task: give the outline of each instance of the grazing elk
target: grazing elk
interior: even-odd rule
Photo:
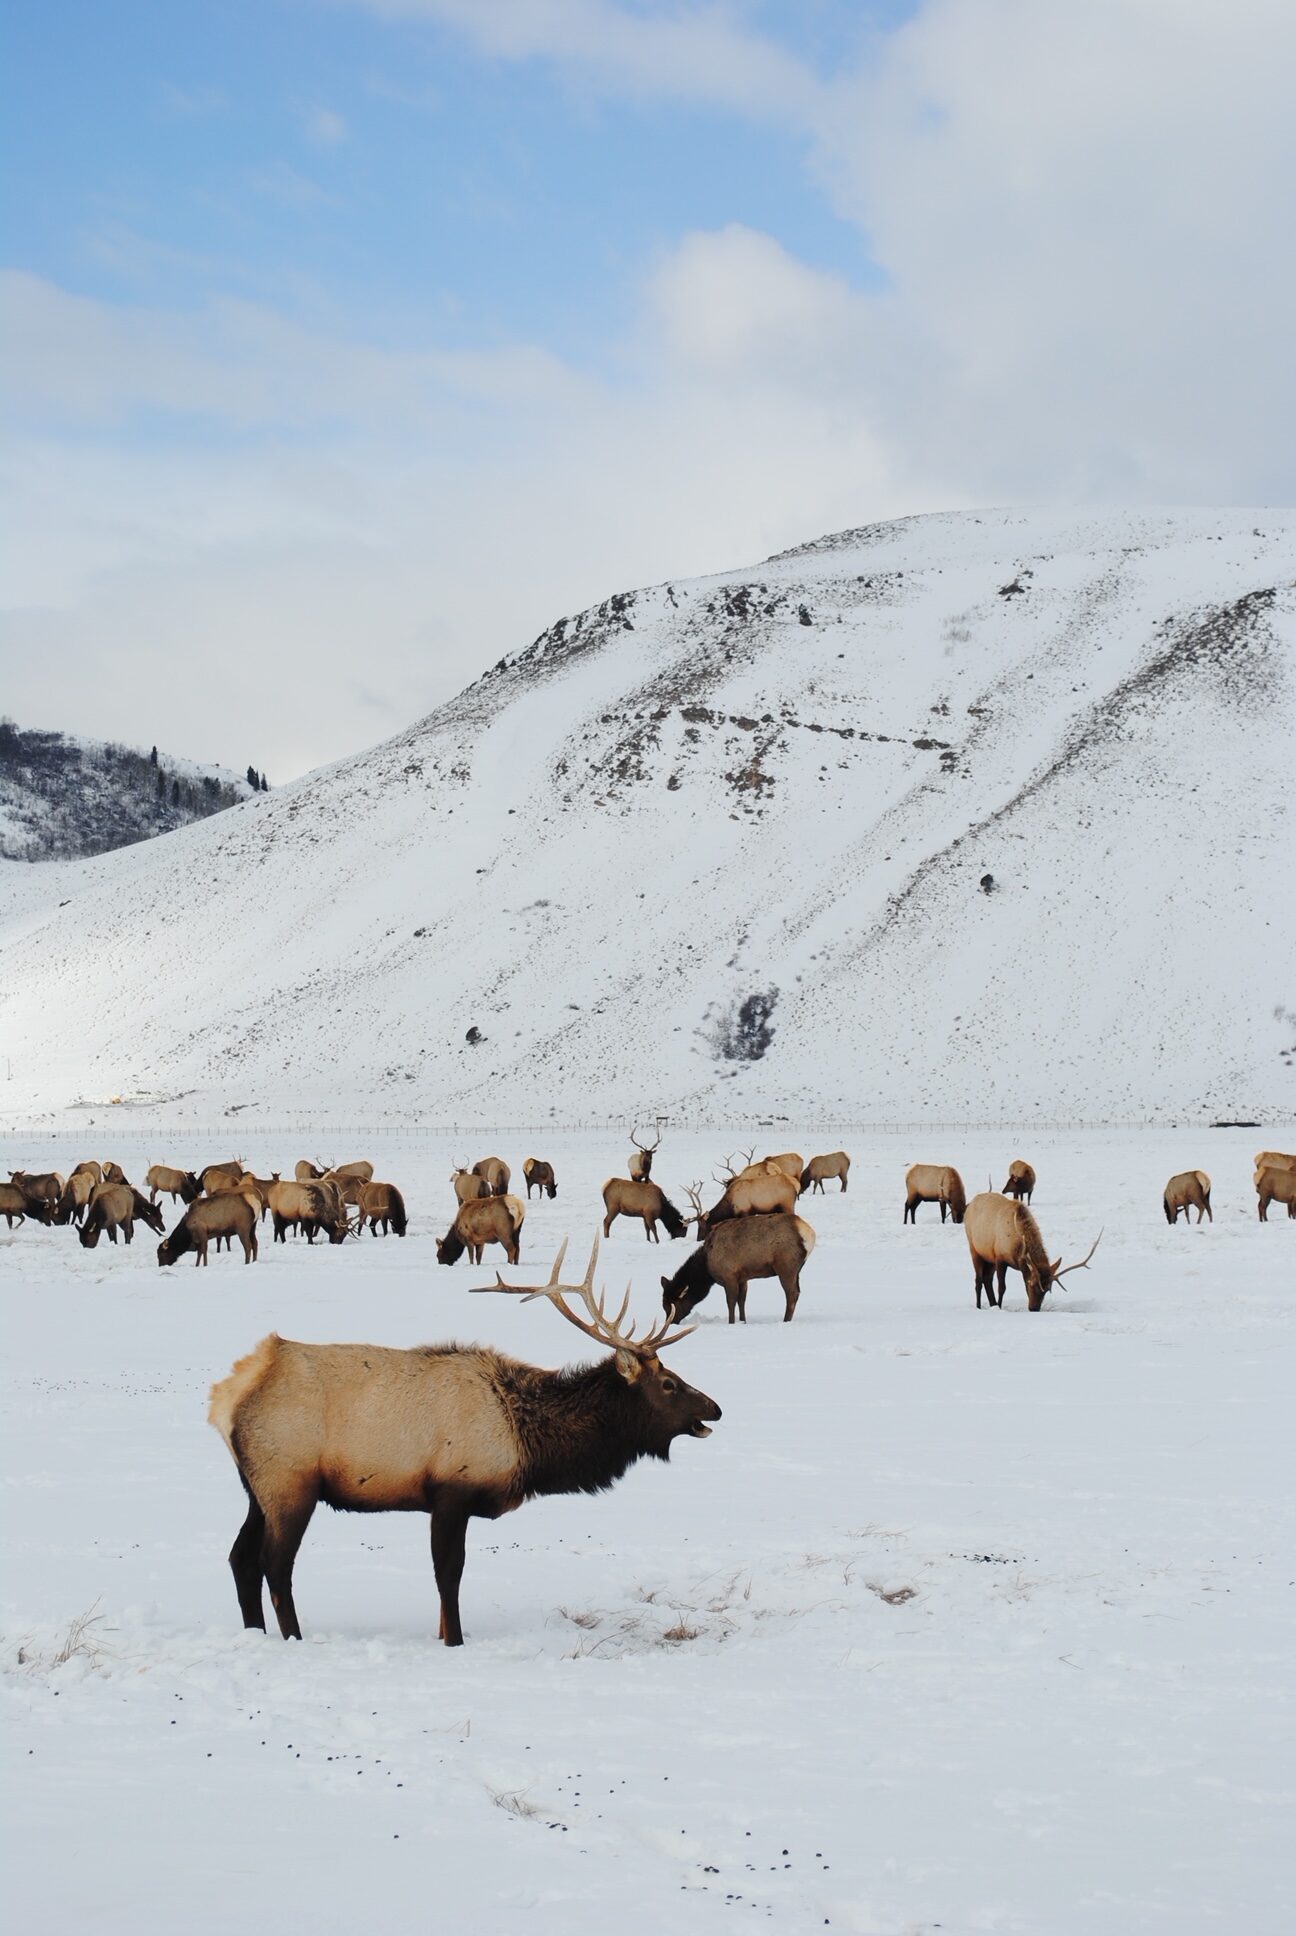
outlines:
[[[294,1175],[294,1180],[300,1182],[310,1182],[321,1178],[326,1172],[326,1167],[305,1159],[301,1159],[295,1164]]]
[[[29,1197],[17,1183],[0,1183],[0,1213],[5,1216],[7,1227],[12,1230],[15,1222],[21,1223],[26,1217],[47,1225],[54,1221],[55,1214],[46,1199]]]
[[[685,1192],[691,1203],[697,1236],[704,1238],[718,1224],[737,1217],[793,1211],[799,1195],[798,1181],[781,1171],[759,1171],[751,1174],[745,1171],[733,1177],[726,1185],[720,1198],[709,1211],[703,1211],[700,1200],[700,1185],[686,1186]]]
[[[190,1250],[194,1251],[195,1267],[208,1265],[208,1244],[215,1238],[218,1250],[222,1238],[227,1244],[236,1236],[243,1247],[245,1264],[249,1264],[258,1257],[257,1214],[251,1199],[240,1192],[228,1192],[191,1202],[176,1227],[158,1247],[158,1266],[170,1266]]]
[[[453,1265],[467,1250],[471,1264],[480,1264],[486,1245],[494,1243],[502,1246],[510,1263],[517,1264],[520,1252],[519,1234],[526,1208],[518,1198],[506,1195],[461,1203],[452,1225],[444,1237],[436,1242],[438,1264]]]
[[[1211,1180],[1206,1173],[1199,1170],[1177,1174],[1170,1179],[1163,1194],[1163,1209],[1168,1224],[1175,1225],[1181,1210],[1187,1223],[1191,1221],[1190,1208],[1197,1207],[1199,1225],[1205,1215],[1213,1222],[1213,1215],[1210,1202]]]
[[[1003,1195],[1019,1201],[1023,1199],[1030,1205],[1036,1185],[1036,1172],[1030,1164],[1021,1159],[1015,1159],[1010,1163],[1008,1179],[1003,1188]]]
[[[94,1160],[86,1160],[78,1163],[71,1172],[72,1176],[87,1175],[95,1182],[104,1181],[104,1171],[100,1163]],[[120,1178],[115,1180],[124,1180]]]
[[[202,1193],[202,1186],[197,1176],[193,1173],[155,1163],[148,1171],[145,1178],[151,1200],[156,1202],[159,1195],[165,1195],[173,1201],[178,1197],[187,1205]]]
[[[801,1172],[799,1182],[801,1193],[810,1188],[813,1192],[824,1193],[826,1180],[834,1177],[840,1179],[840,1193],[847,1191],[850,1158],[844,1151],[838,1151],[830,1154],[813,1157]]]
[[[661,1242],[656,1228],[659,1221],[665,1226],[671,1239],[686,1236],[687,1223],[657,1184],[647,1181],[639,1181],[613,1177],[604,1184],[602,1193],[605,1209],[603,1236],[608,1238],[614,1220],[622,1216],[642,1219],[646,1240]]]
[[[111,1161],[105,1161],[101,1167],[101,1173],[98,1180],[103,1182],[115,1184],[122,1184],[128,1181],[121,1166]]]
[[[746,1322],[746,1299],[749,1280],[777,1276],[785,1294],[784,1323],[792,1320],[800,1294],[800,1272],[815,1243],[815,1230],[804,1220],[788,1212],[735,1218],[719,1225],[671,1278],[662,1276],[663,1307],[669,1321],[678,1322],[691,1313],[717,1282],[725,1290],[729,1322]]]
[[[626,1303],[613,1318],[592,1289],[598,1243],[581,1284],[560,1282],[565,1242],[544,1285],[481,1287],[529,1300],[540,1297],[610,1354],[591,1365],[547,1371],[483,1347],[444,1345],[411,1349],[299,1343],[270,1334],[212,1390],[208,1418],[229,1447],[248,1498],[248,1513],[229,1556],[244,1626],[264,1630],[263,1580],[285,1640],[302,1637],[292,1591],[293,1562],[318,1502],[338,1510],[430,1512],[432,1558],[440,1602],[440,1638],[449,1646],[463,1645],[459,1599],[469,1518],[495,1519],[537,1496],[607,1490],[641,1457],[667,1460],[676,1437],[705,1438],[722,1414],[715,1402],[666,1370],[658,1354],[687,1333],[659,1325],[639,1339],[625,1323]],[[581,1300],[585,1315],[571,1308],[568,1296]]]
[[[357,1229],[362,1228],[367,1221],[371,1235],[377,1235],[380,1222],[385,1235],[390,1231],[403,1238],[407,1230],[407,1218],[403,1198],[397,1187],[389,1183],[368,1181],[360,1183],[360,1193],[356,1201],[359,1213]]]
[[[523,1172],[526,1185],[527,1198],[530,1199],[533,1187],[538,1188],[542,1196],[547,1194],[550,1199],[556,1198],[556,1181],[552,1165],[546,1161],[529,1157],[523,1162]]]
[[[985,1192],[974,1197],[966,1210],[964,1226],[974,1270],[977,1308],[981,1308],[983,1288],[991,1308],[1002,1307],[1007,1270],[1012,1268],[1022,1275],[1029,1311],[1040,1311],[1045,1296],[1069,1271],[1087,1267],[1101,1238],[1102,1230],[1084,1259],[1063,1268],[1060,1258],[1050,1262],[1037,1224],[1029,1208],[1000,1194]]]
[[[501,1196],[507,1194],[511,1177],[510,1166],[499,1157],[488,1157],[481,1160],[473,1166],[474,1173],[485,1180],[492,1195]]]
[[[957,1170],[950,1166],[919,1164],[910,1167],[906,1175],[906,1198],[903,1222],[916,1222],[916,1209],[920,1202],[935,1202],[939,1204],[942,1224],[946,1221],[947,1209],[956,1224],[963,1223],[966,1206],[964,1186]]]
[[[114,1246],[117,1241],[117,1230],[121,1230],[124,1243],[128,1245],[133,1241],[134,1223],[138,1218],[160,1235],[163,1228],[162,1212],[138,1191],[128,1184],[115,1184],[104,1182],[95,1189],[78,1233],[81,1244],[87,1248],[97,1247],[101,1232],[106,1232]]]
[[[1259,1220],[1268,1222],[1267,1212],[1270,1202],[1277,1201],[1285,1204],[1289,1219],[1296,1219],[1296,1169],[1269,1168],[1262,1171],[1256,1184]]]
[[[288,1229],[300,1229],[312,1244],[318,1230],[325,1230],[332,1244],[341,1244],[349,1233],[349,1222],[335,1187],[330,1190],[320,1181],[310,1183],[281,1181],[272,1185],[264,1200],[271,1214],[275,1242],[285,1243]],[[220,1193],[212,1202],[239,1196],[252,1207],[250,1194],[239,1191]]]
[[[661,1142],[661,1133],[659,1128],[654,1141],[650,1144],[641,1143],[637,1136],[637,1125],[633,1125],[629,1134],[636,1153],[628,1160],[628,1173],[631,1181],[646,1182],[650,1179],[653,1157]]]
[[[99,1186],[90,1170],[78,1170],[70,1174],[49,1220],[56,1224],[65,1225],[70,1222],[79,1226],[82,1222],[93,1194]]]

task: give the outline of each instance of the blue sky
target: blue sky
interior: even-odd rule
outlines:
[[[24,722],[101,732],[287,775],[397,730],[548,623],[624,587],[742,564],[826,530],[919,511],[1005,501],[1274,503],[1296,492],[1296,361],[1293,357],[1296,10],[1285,0],[778,0],[12,0],[6,14],[5,202],[0,233],[0,383],[8,427],[0,474],[11,547],[0,612],[11,667],[5,706]],[[239,694],[208,693],[198,714],[173,668],[233,651],[259,668],[252,745]],[[330,678],[302,691],[303,658]]]
[[[837,216],[811,168],[808,131],[717,105],[593,88],[552,60],[490,60],[456,27],[433,18],[385,20],[360,8],[298,0],[111,0],[18,0],[11,17],[11,60],[24,79],[5,121],[10,170],[29,187],[5,209],[5,255],[72,290],[116,302],[147,295],[186,305],[219,287],[264,299],[299,317],[327,316],[382,342],[411,343],[431,328],[446,346],[525,339],[582,361],[603,355],[631,316],[642,268],[686,230],[742,223],[772,236],[804,261],[869,287],[879,275],[859,226]],[[746,12],[812,72],[866,59],[870,37],[908,9],[810,2]]]

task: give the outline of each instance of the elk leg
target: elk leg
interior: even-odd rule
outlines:
[[[610,1230],[613,1219],[613,1213],[609,1212],[605,1217],[603,1225],[603,1235],[605,1239],[610,1237]]]
[[[840,1193],[846,1193],[848,1186],[848,1180],[846,1175],[842,1174],[840,1178]]]
[[[943,1197],[940,1201],[940,1211],[942,1224],[945,1225],[947,1214],[947,1205]]]
[[[283,1639],[302,1638],[292,1591],[292,1576],[295,1559],[315,1506],[315,1499],[308,1496],[277,1516],[274,1523],[268,1521],[262,1545],[262,1566]]]
[[[1006,1283],[1007,1264],[1000,1263],[996,1268],[998,1293],[997,1300],[997,1308],[1002,1308]],[[991,1299],[992,1303],[996,1301],[992,1292]]]
[[[463,1640],[459,1604],[459,1591],[465,1560],[467,1513],[462,1507],[443,1504],[433,1511],[431,1523],[431,1548],[435,1576],[440,1596],[441,1607],[439,1635],[447,1646],[462,1646]]]
[[[780,1276],[780,1281],[785,1293],[785,1310],[784,1323],[791,1322],[798,1302],[800,1292],[799,1271],[792,1275],[790,1282],[787,1276]]]
[[[233,1574],[244,1627],[266,1630],[262,1598],[262,1552],[265,1522],[261,1507],[249,1490],[249,1505],[247,1517],[230,1551],[229,1562]]]

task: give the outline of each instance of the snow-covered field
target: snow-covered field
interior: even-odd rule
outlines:
[[[466,1295],[492,1271],[436,1267],[431,1234],[449,1221],[449,1139],[391,1140],[381,1169],[407,1188],[411,1236],[328,1248],[263,1244],[261,1261],[159,1271],[148,1231],[128,1250],[83,1251],[70,1230],[0,1230],[7,1327],[3,1696],[11,1917],[24,1932],[404,1929],[641,1932],[828,1928],[856,1932],[1274,1932],[1292,1928],[1292,1351],[1296,1229],[1279,1213],[1259,1226],[1249,1176],[1256,1131],[1041,1134],[1022,1150],[990,1132],[916,1145],[872,1132],[851,1138],[852,1189],[802,1206],[820,1232],[794,1325],[781,1325],[777,1287],[754,1285],[746,1331],[727,1328],[718,1291],[674,1359],[725,1411],[710,1441],[680,1441],[671,1466],[636,1467],[609,1496],[538,1501],[469,1537],[463,1650],[439,1647],[425,1519],[316,1515],[296,1570],[304,1645],[242,1632],[224,1555],[243,1515],[235,1470],[205,1419],[206,1387],[263,1333],[390,1343],[475,1337],[545,1364],[588,1354],[550,1308]],[[901,1174],[910,1159],[955,1160],[975,1188],[1019,1153],[1038,1165],[1036,1212],[1051,1248],[1074,1258],[1106,1226],[1094,1264],[1032,1317],[1013,1277],[1005,1310],[976,1312],[963,1233],[928,1210],[901,1228]],[[548,1136],[561,1194],[529,1211],[521,1274],[543,1274],[564,1232],[578,1255],[595,1228],[598,1185],[623,1159],[615,1137]],[[648,1311],[687,1245],[649,1246],[624,1222],[603,1249],[606,1280]],[[1214,1174],[1214,1225],[1166,1227],[1159,1192],[1171,1171],[1200,1165]],[[658,1170],[667,1189],[712,1169],[724,1137],[664,1143]],[[3,1139],[0,1174],[112,1149]],[[134,1175],[158,1158],[233,1153],[117,1144]],[[244,1141],[242,1155],[258,1169],[312,1152]],[[519,1166],[534,1138],[502,1132],[481,1142]],[[807,1131],[778,1147],[833,1147]]]

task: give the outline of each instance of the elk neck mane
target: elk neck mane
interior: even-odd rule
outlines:
[[[1039,1227],[1030,1210],[1020,1210],[1018,1221],[1022,1236],[1024,1254],[1040,1272],[1047,1273],[1050,1262]]]
[[[499,1400],[509,1414],[520,1448],[518,1500],[540,1495],[581,1491],[592,1494],[607,1490],[642,1456],[669,1458],[669,1449],[655,1450],[646,1439],[640,1398],[617,1370],[612,1356],[591,1364],[549,1371],[502,1357],[492,1366],[492,1383]]]

